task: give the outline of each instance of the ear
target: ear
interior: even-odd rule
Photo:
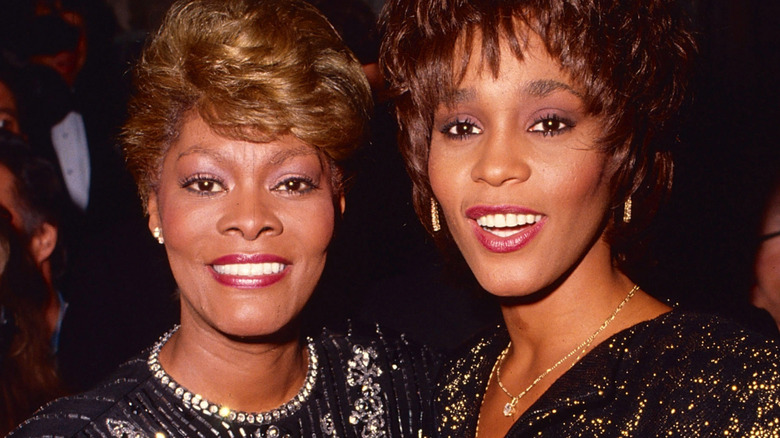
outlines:
[[[45,222],[39,229],[35,231],[30,241],[30,251],[35,261],[39,266],[50,257],[57,243],[58,235],[58,230],[56,226]]]
[[[161,221],[159,211],[158,203],[156,193],[152,192],[149,195],[147,202],[147,212],[149,219],[148,226],[150,231],[153,232],[154,228],[161,227]]]
[[[341,214],[343,215],[345,211],[346,203],[345,197],[342,193],[339,197],[339,203]]]

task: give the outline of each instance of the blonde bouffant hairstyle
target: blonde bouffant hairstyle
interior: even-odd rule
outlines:
[[[144,50],[135,71],[136,93],[130,103],[129,116],[121,135],[128,167],[135,178],[143,203],[156,188],[164,155],[177,136],[186,115],[195,112],[219,135],[240,141],[269,142],[285,135],[291,135],[319,149],[336,166],[350,155],[365,136],[372,104],[371,92],[361,66],[323,15],[311,5],[298,0],[179,0],[171,7],[159,29]],[[335,190],[341,191],[341,174],[336,171]]]

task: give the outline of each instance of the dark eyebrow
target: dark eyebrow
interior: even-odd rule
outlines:
[[[583,98],[583,95],[568,84],[554,80],[537,80],[527,83],[523,88],[524,93],[534,97],[544,97],[552,93],[552,92],[560,90],[567,91],[580,98]]]
[[[447,105],[456,105],[454,104],[470,101],[476,99],[476,91],[470,88],[468,89],[456,89],[444,95],[442,102]]]
[[[581,99],[585,96],[568,84],[556,80],[548,79],[543,80],[537,80],[531,81],[518,87],[520,93],[529,96],[539,98],[547,96],[556,91],[562,90],[570,93]],[[477,95],[476,91],[470,87],[466,89],[456,89],[445,95],[443,102],[447,105],[454,105],[459,103],[471,101],[475,99]]]
[[[307,145],[302,145],[293,149],[287,149],[280,151],[276,153],[270,158],[269,162],[273,165],[277,165],[282,163],[288,159],[299,156],[312,155],[318,155],[316,148],[311,147]]]
[[[221,154],[217,153],[212,149],[202,147],[196,144],[180,152],[176,158],[178,160],[184,157],[189,155],[200,154],[206,155],[214,159],[219,162],[225,161]]]
[[[298,156],[309,155],[318,155],[317,149],[306,145],[302,145],[295,148],[282,150],[277,152],[269,158],[268,162],[273,165],[277,165],[281,164],[288,159]],[[177,160],[189,155],[196,154],[202,154],[210,157],[220,163],[224,162],[225,158],[221,152],[212,148],[201,147],[200,145],[193,145],[193,146],[179,153],[177,157]],[[257,145],[262,145],[262,143],[257,143]]]

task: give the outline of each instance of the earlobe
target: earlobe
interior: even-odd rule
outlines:
[[[154,193],[150,193],[147,203],[147,213],[149,217],[148,226],[150,231],[154,233],[154,229],[159,229],[161,226],[161,221],[159,216],[159,212],[156,194]]]
[[[339,199],[340,210],[342,215],[343,215],[345,211],[346,203],[345,196],[342,194]]]
[[[58,231],[57,227],[49,223],[43,223],[41,227],[35,232],[30,242],[30,251],[36,262],[39,266],[51,256],[56,246],[58,238]]]

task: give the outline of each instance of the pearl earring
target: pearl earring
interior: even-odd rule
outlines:
[[[163,230],[159,227],[155,227],[152,232],[153,236],[158,242],[160,244],[164,244],[164,239],[162,231]]]

